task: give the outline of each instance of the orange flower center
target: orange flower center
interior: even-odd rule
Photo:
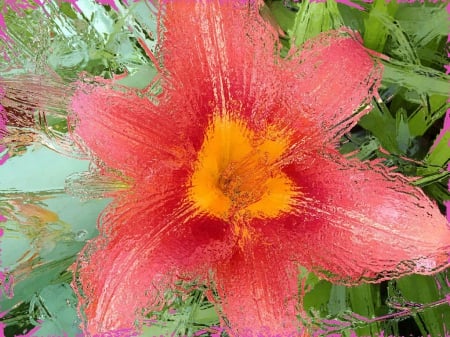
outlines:
[[[284,133],[270,126],[263,134],[257,134],[248,128],[244,122],[227,117],[218,116],[214,118],[207,130],[204,142],[199,152],[198,157],[190,183],[189,198],[198,210],[228,221],[247,220],[254,218],[276,218],[280,213],[290,211],[294,202],[294,197],[299,194],[293,182],[282,172],[279,164],[283,154],[287,151],[290,143],[289,137]]]

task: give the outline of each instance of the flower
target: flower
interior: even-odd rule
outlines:
[[[164,29],[160,31],[160,58],[156,63],[164,62],[158,80],[162,87],[160,95],[148,97],[148,92],[120,87],[115,80],[98,80],[100,85],[80,83],[72,101],[71,130],[82,146],[90,149],[101,173],[128,181],[130,188],[117,194],[99,220],[100,236],[86,246],[78,259],[76,287],[87,321],[86,330],[92,333],[129,327],[161,303],[163,291],[180,279],[194,279],[210,284],[217,292],[209,297],[216,305],[230,334],[240,336],[256,334],[291,334],[299,328],[296,317],[299,311],[297,268],[301,265],[327,279],[347,283],[374,282],[409,273],[432,273],[447,266],[450,231],[437,207],[406,178],[384,167],[378,162],[362,162],[342,156],[335,148],[339,138],[356,123],[379,85],[381,68],[361,45],[357,35],[345,30],[327,32],[310,41],[284,58],[280,58],[276,33],[258,14],[258,6],[224,1],[168,1],[163,3]]]

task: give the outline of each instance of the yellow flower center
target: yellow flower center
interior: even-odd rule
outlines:
[[[219,116],[214,118],[207,130],[204,142],[199,152],[198,157],[190,183],[189,198],[197,210],[234,223],[243,223],[252,218],[275,218],[283,212],[290,211],[294,202],[294,198],[298,193],[293,182],[282,172],[279,164],[283,154],[287,151],[290,143],[289,136],[285,133],[270,127],[262,133],[257,134],[248,128],[242,121],[226,117]]]

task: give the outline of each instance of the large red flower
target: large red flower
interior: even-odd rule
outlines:
[[[297,330],[298,297],[297,268],[302,265],[328,279],[354,284],[363,280],[377,281],[407,273],[430,273],[446,266],[450,240],[450,231],[438,208],[405,178],[376,163],[363,163],[343,157],[334,149],[339,137],[355,124],[379,84],[381,66],[373,61],[354,34],[343,30],[322,34],[285,58],[280,58],[276,34],[259,14],[257,6],[230,1],[176,1],[164,3],[161,13],[164,18],[159,54],[164,63],[158,80],[163,91],[155,97],[118,86],[115,81],[100,81],[102,85],[80,84],[72,103],[74,132],[99,160],[102,174],[119,176],[129,181],[130,189],[117,194],[100,219],[100,236],[88,244],[78,262],[78,281],[82,306],[87,318],[87,330],[92,333],[130,326],[161,302],[162,292],[180,278],[209,283],[216,291],[210,300],[214,302],[231,334],[241,336],[247,333],[291,333]]]

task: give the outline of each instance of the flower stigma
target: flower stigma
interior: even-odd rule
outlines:
[[[211,215],[234,224],[233,230],[244,236],[250,235],[242,224],[254,218],[274,218],[283,213],[291,210],[296,198],[300,193],[291,180],[281,169],[280,162],[290,145],[289,135],[270,125],[263,133],[257,133],[251,130],[242,120],[228,116],[215,116],[210,124],[206,132],[204,141],[198,155],[190,183],[189,198],[198,211]]]

